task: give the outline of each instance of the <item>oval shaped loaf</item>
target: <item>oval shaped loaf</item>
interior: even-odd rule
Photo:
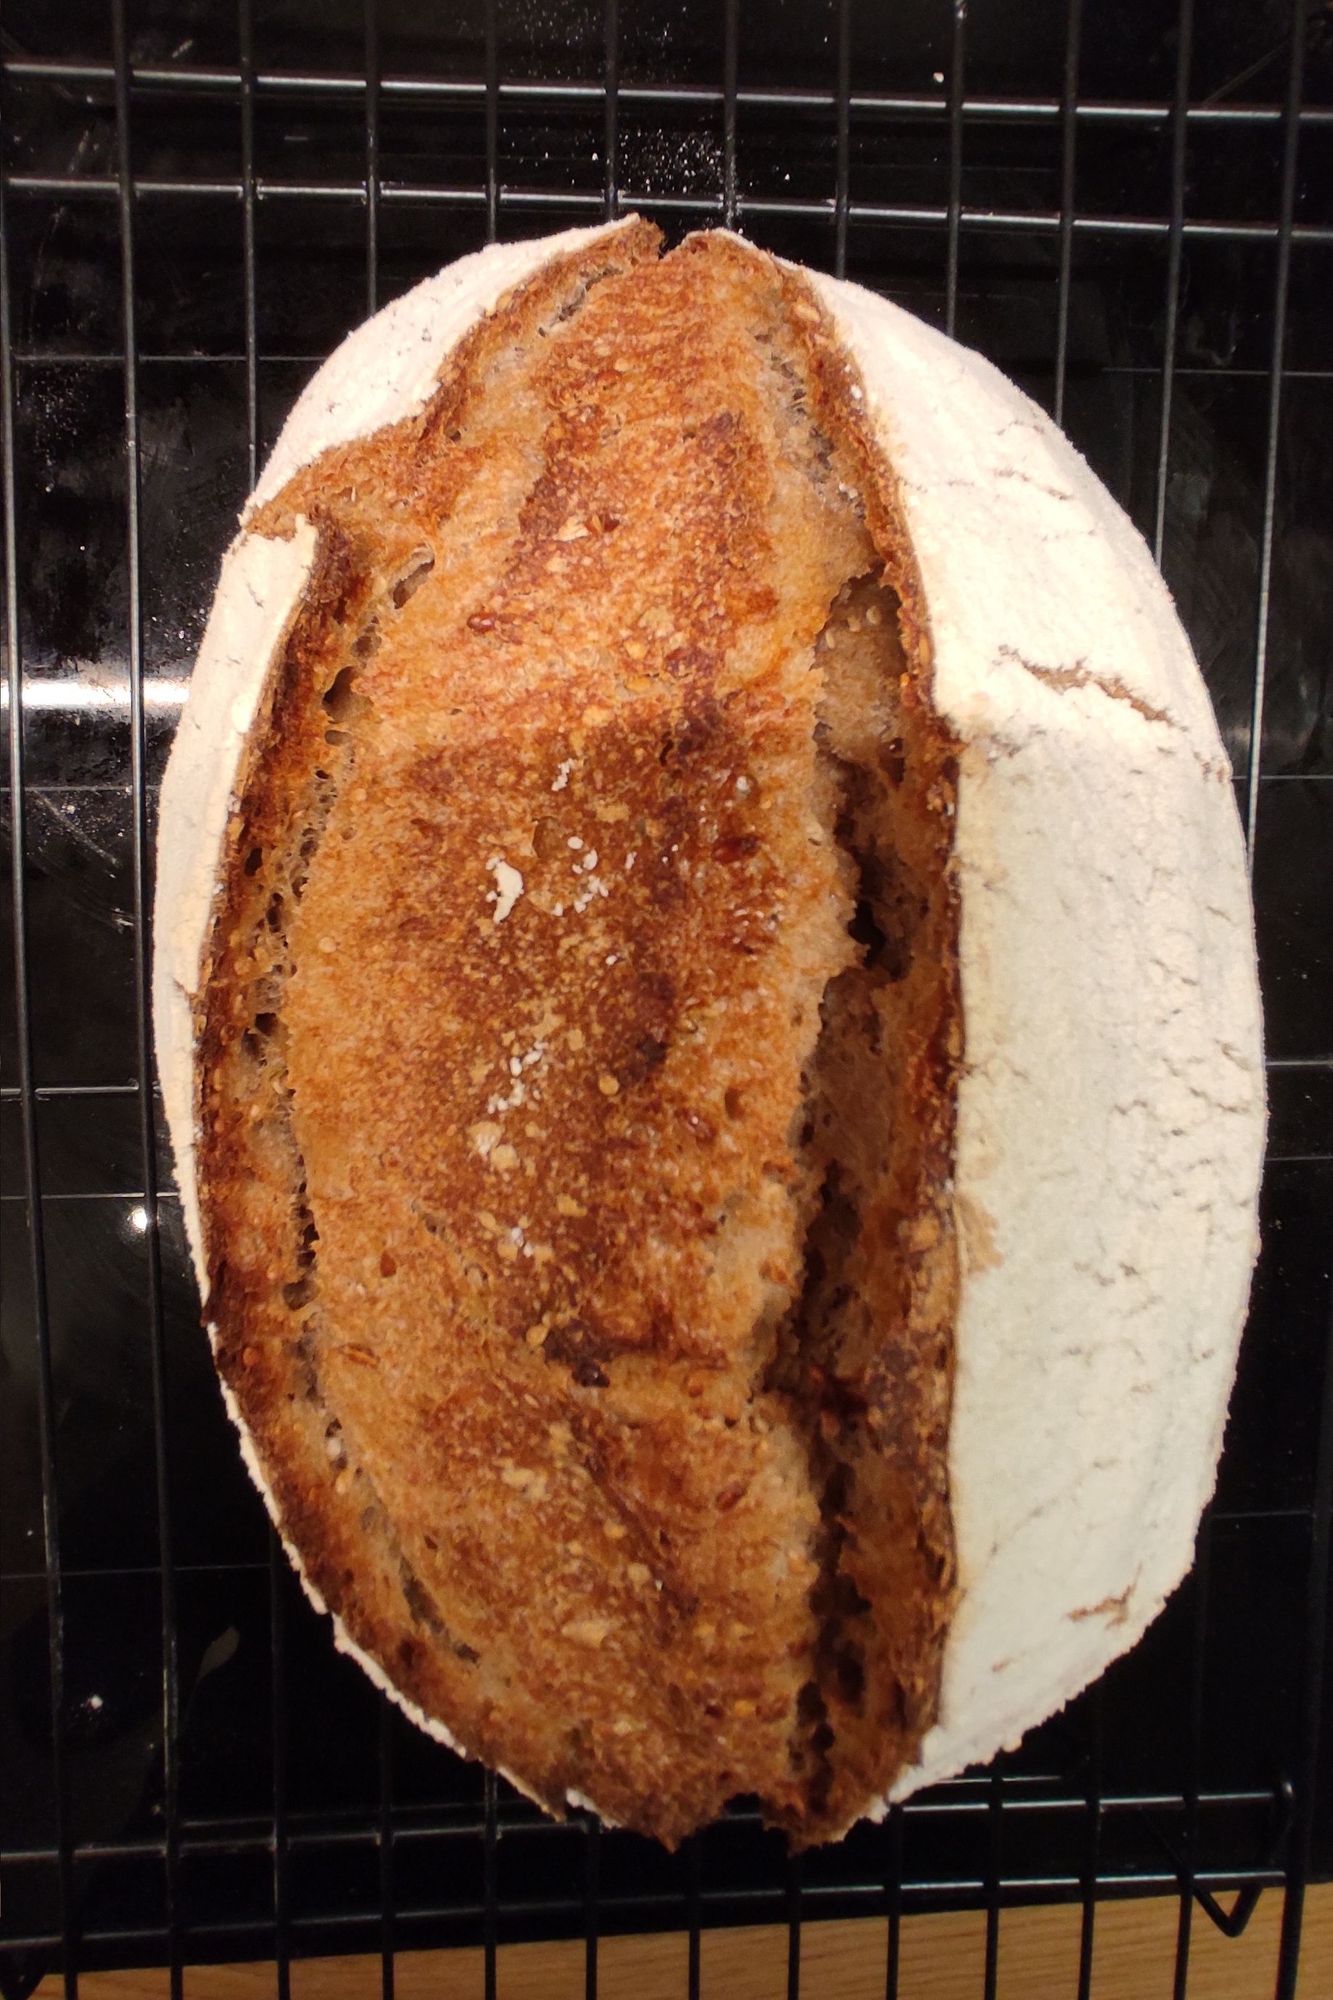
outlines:
[[[1135,1642],[1185,1572],[1215,1471],[1254,1256],[1264,1105],[1252,918],[1231,777],[1202,682],[1164,586],[1135,530],[1047,417],[988,364],[881,299],[711,233],[659,259],[656,232],[636,219],[464,258],[353,333],[297,402],[229,551],[162,791],[153,979],[158,1059],[191,1250],[228,1407],[284,1543],[343,1646],[424,1729],[496,1766],[554,1811],[571,1799],[672,1843],[745,1791],[799,1842],[817,1841],[1020,1738]]]

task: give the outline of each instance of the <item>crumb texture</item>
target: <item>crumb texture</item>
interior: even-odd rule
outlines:
[[[933,1719],[953,1572],[946,1469],[954,1258],[946,1182],[958,1042],[951,873],[954,748],[924,701],[860,498],[867,468],[818,357],[818,312],[727,238],[697,239],[661,261],[641,225],[553,259],[460,342],[416,414],[366,437],[350,426],[311,464],[258,494],[253,533],[278,543],[311,525],[318,543],[303,601],[250,741],[203,1001],[200,1176],[218,1360],[308,1580],[402,1697],[555,1808],[575,1789],[612,1817],[674,1841],[745,1792],[802,1841],[837,1830],[884,1792]]]

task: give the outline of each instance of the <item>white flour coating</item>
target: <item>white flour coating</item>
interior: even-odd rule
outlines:
[[[486,865],[494,877],[494,888],[486,899],[494,904],[492,916],[494,924],[498,925],[507,919],[524,890],[524,880],[522,872],[502,858],[495,857]]]
[[[921,578],[933,649],[935,701],[962,741],[956,852],[962,893],[960,964],[966,1059],[958,1096],[956,1183],[964,1253],[949,1464],[961,1594],[946,1646],[940,1717],[895,1798],[991,1756],[1061,1706],[1137,1640],[1191,1564],[1199,1514],[1211,1492],[1257,1245],[1256,1199],[1265,1120],[1259,1000],[1242,839],[1227,765],[1206,692],[1165,587],[1135,529],[1048,418],[985,361],[859,287],[812,279],[863,375],[868,411],[894,472]]]
[[[924,590],[939,706],[963,742],[956,851],[963,894],[961,973],[967,1064],[959,1090],[956,1188],[964,1248],[950,1464],[961,1595],[946,1651],[940,1718],[895,1797],[1011,1745],[1133,1644],[1190,1564],[1199,1513],[1211,1489],[1256,1244],[1255,1198],[1265,1116],[1253,940],[1237,815],[1210,705],[1167,593],[1133,527],[1042,412],[981,359],[860,288],[811,276],[864,378],[867,407],[895,472]],[[246,734],[314,559],[314,533],[302,525],[290,544],[243,535],[229,553],[163,788],[156,911],[155,1025],[164,1096],[195,1269],[205,1275],[194,1175],[193,997],[209,932],[218,865]],[[604,232],[589,229],[462,259],[357,330],[318,373],[293,410],[250,506],[260,505],[318,453],[421,409],[447,353],[516,281]],[[450,1732],[407,1700],[334,1618],[336,1640],[423,1730],[449,1744]],[[273,1500],[230,1394],[248,1468],[276,1520]]]

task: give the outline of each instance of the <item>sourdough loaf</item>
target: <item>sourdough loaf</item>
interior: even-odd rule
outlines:
[[[230,549],[163,791],[155,932],[157,1049],[189,1235],[224,1393],[278,1528],[338,1639],[422,1726],[495,1765],[554,1811],[569,1798],[672,1842],[746,1792],[800,1843],[832,1837],[886,1802],[1016,1740],[1134,1642],[1186,1569],[1215,1466],[1253,1257],[1263,1102],[1252,932],[1231,778],[1190,649],[1140,538],[1047,418],[984,363],[878,298],[710,234],[659,258],[656,232],[634,221],[465,258],[361,327],[318,374],[291,416]]]

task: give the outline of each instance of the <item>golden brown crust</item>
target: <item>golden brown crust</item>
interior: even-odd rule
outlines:
[[[672,1841],[747,1790],[803,1839],[842,1824],[884,1787],[931,1717],[949,1584],[944,1455],[952,1246],[946,1230],[907,1253],[902,1228],[930,1213],[948,1148],[955,913],[947,883],[947,746],[915,726],[913,783],[942,979],[882,1006],[909,1051],[889,1090],[918,1133],[866,1210],[872,1235],[896,1202],[888,1260],[860,1274],[877,1302],[858,1351],[839,1333],[784,1372],[778,1335],[808,1290],[804,1238],[829,1161],[803,1134],[824,997],[857,955],[846,931],[857,891],[815,744],[827,674],[829,605],[878,558],[846,485],[875,477],[817,319],[771,267],[721,239],[697,239],[659,264],[646,229],[549,266],[461,344],[423,416],[323,458],[289,484],[255,524],[273,534],[304,512],[320,534],[317,568],[251,747],[200,1026],[201,1182],[219,1360],[311,1582],[402,1693],[553,1806],[575,1787],[615,1817]],[[850,1753],[810,1778],[808,1691],[832,1675],[824,1710]],[[869,1635],[830,1610],[819,1563],[869,1598]],[[858,1692],[844,1672],[851,1644],[873,1663]],[[892,1508],[892,1541],[870,1527],[879,1506]],[[905,665],[894,715],[917,686]],[[828,1509],[848,1514],[831,1549]]]

